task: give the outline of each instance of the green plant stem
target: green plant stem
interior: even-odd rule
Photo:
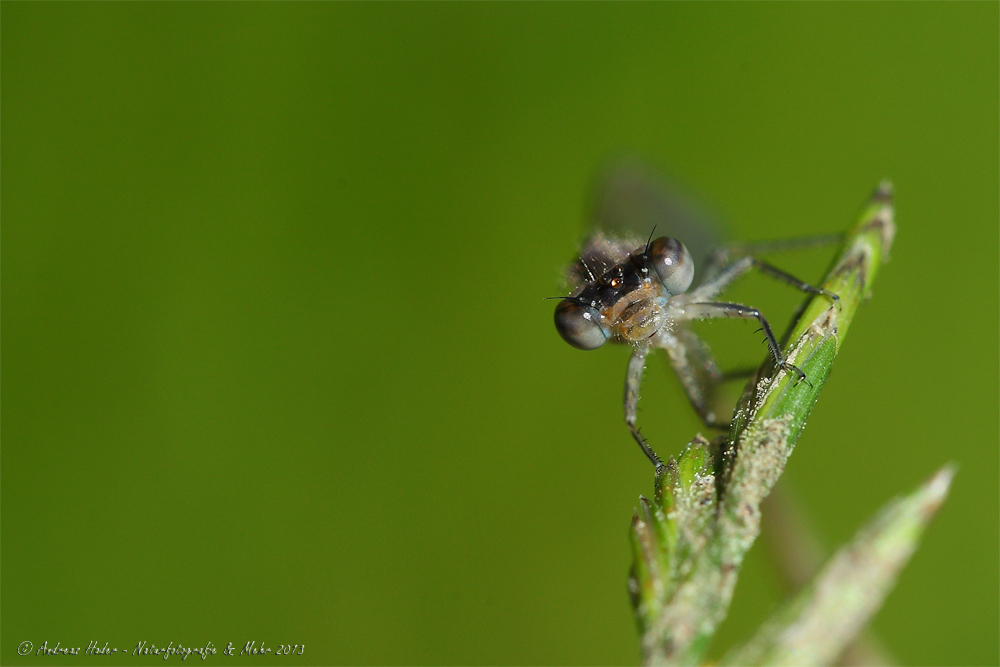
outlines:
[[[699,664],[716,629],[726,615],[743,558],[760,531],[760,504],[778,479],[810,413],[859,305],[867,297],[895,233],[891,185],[882,183],[855,225],[847,234],[841,251],[820,286],[840,296],[837,306],[821,295],[808,300],[794,321],[786,337],[788,361],[805,371],[807,382],[767,361],[744,392],[727,442],[714,446],[696,438],[656,481],[655,502],[640,500],[642,512],[633,519],[634,568],[630,584],[640,629],[645,664]]]

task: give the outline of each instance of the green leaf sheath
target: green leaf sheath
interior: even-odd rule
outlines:
[[[725,618],[743,558],[760,531],[760,504],[778,479],[826,379],[859,304],[869,295],[872,284],[894,237],[892,190],[887,182],[880,185],[854,227],[845,236],[841,251],[820,286],[840,297],[837,304],[821,294],[808,299],[785,336],[788,361],[805,372],[807,379],[801,382],[796,373],[778,368],[768,359],[743,393],[729,437],[710,443],[698,435],[656,480],[654,501],[642,499],[632,524],[633,566],[629,583],[639,628],[645,664],[699,664],[719,623]]]

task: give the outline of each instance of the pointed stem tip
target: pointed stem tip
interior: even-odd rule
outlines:
[[[873,199],[878,200],[892,200],[894,193],[894,189],[891,181],[887,179],[883,179],[873,194]]]
[[[935,513],[947,496],[952,481],[958,467],[956,462],[950,462],[940,469],[924,486],[924,501],[922,509],[925,515]]]

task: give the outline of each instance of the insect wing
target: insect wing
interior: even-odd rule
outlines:
[[[624,256],[645,244],[655,226],[655,236],[668,236],[678,239],[687,247],[695,261],[696,270],[694,284],[698,284],[701,278],[700,269],[713,249],[722,246],[721,225],[710,218],[683,189],[649,166],[635,158],[612,162],[599,173],[592,190],[589,240],[581,254],[586,261],[611,260],[621,255],[621,248],[628,248]],[[608,250],[609,245],[618,251],[614,254]]]

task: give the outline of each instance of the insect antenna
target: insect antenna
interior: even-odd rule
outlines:
[[[649,236],[644,250],[643,255],[648,257],[648,253],[652,238],[655,231],[657,225],[654,224]]]

